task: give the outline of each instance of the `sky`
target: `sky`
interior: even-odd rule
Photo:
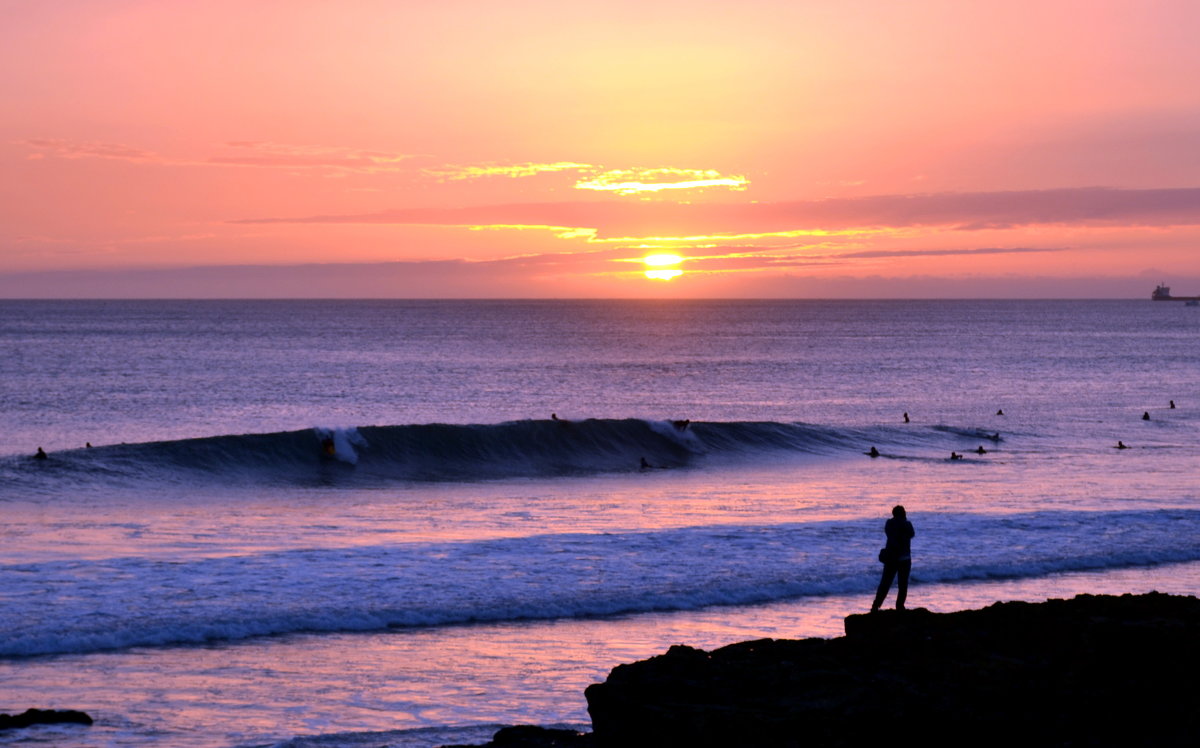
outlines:
[[[733,2],[629,0],[345,0],[336,3],[301,0],[0,0],[0,297],[333,297],[1146,298],[1160,281],[1179,294],[1200,294],[1200,6],[1192,0],[906,0],[744,0]]]

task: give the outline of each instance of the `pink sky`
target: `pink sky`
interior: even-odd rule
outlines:
[[[0,0],[0,296],[374,296],[418,297],[857,296],[1146,296],[1160,279],[1187,294],[1200,288],[1200,2],[843,0],[839,2],[484,1],[267,1]],[[679,256],[671,280],[648,279],[642,257]]]

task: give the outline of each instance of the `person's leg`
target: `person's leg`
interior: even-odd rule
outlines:
[[[911,560],[898,562],[897,566],[898,578],[898,588],[896,608],[899,610],[904,610],[907,593],[908,583],[911,567]]]
[[[891,564],[884,564],[884,566],[881,579],[874,602],[872,606],[872,611],[878,610],[886,597],[896,573],[896,567]]]

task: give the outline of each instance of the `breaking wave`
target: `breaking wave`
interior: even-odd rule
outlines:
[[[377,631],[398,628],[690,610],[717,605],[745,605],[831,594],[870,594],[877,581],[878,565],[873,562],[881,528],[878,519],[771,525],[717,525],[635,532],[549,534],[529,537],[371,545],[334,549],[303,549],[201,559],[116,558],[98,562],[68,560],[0,566],[13,600],[31,601],[0,610],[0,658],[114,650],[137,646],[189,645],[295,633]],[[1008,515],[954,514],[922,516],[913,549],[915,583],[952,583],[983,579],[1035,577],[1058,572],[1109,569],[1200,560],[1200,510],[1156,510],[1115,512],[1051,511]]]
[[[102,483],[230,482],[251,484],[416,481],[465,481],[517,477],[547,477],[639,470],[643,459],[654,468],[676,468],[723,460],[733,462],[789,455],[851,455],[877,445],[887,456],[949,450],[988,436],[978,429],[937,426],[914,428],[846,428],[800,423],[659,421],[632,419],[529,420],[477,425],[432,424],[335,428],[317,427],[300,431],[218,436],[57,451],[47,461],[15,456],[0,458],[0,475],[15,487],[60,489],[75,482],[80,487]]]

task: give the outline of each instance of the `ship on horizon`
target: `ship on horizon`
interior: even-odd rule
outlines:
[[[1170,293],[1170,288],[1164,284],[1160,283],[1153,292],[1151,298],[1156,301],[1200,301],[1200,296],[1172,296]]]

